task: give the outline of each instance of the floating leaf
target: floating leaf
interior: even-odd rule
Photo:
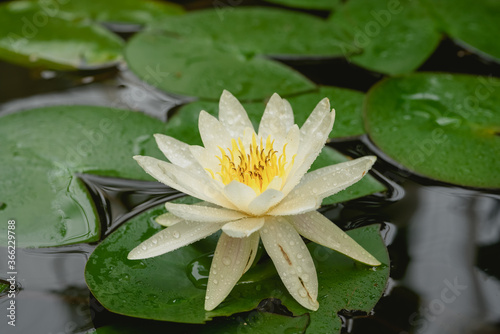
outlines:
[[[52,246],[95,241],[100,237],[99,218],[91,197],[85,186],[78,177],[77,173],[88,173],[116,177],[152,180],[137,164],[131,157],[135,154],[144,154],[162,157],[151,134],[164,131],[164,124],[140,113],[110,108],[87,106],[59,106],[30,110],[8,115],[1,118],[0,125],[0,158],[2,165],[0,172],[0,191],[4,205],[0,213],[0,220],[16,219],[16,245],[26,247]],[[7,245],[6,223],[0,229],[0,245]]]
[[[500,100],[498,92],[500,88],[500,80],[495,78],[463,75],[422,73],[417,73],[406,77],[383,80],[369,91],[365,106],[365,125],[371,139],[387,155],[412,172],[438,180],[466,186],[492,188],[499,188],[500,152]]]
[[[178,322],[201,323],[218,316],[227,316],[255,308],[261,300],[271,297],[281,299],[284,305],[296,315],[304,314],[310,312],[298,304],[288,293],[278,276],[270,259],[263,259],[246,273],[223,303],[213,311],[205,312],[204,307],[206,277],[211,255],[214,251],[218,235],[216,234],[193,244],[157,257],[140,260],[127,260],[127,254],[141,242],[162,229],[152,220],[165,212],[164,208],[156,208],[134,218],[118,229],[101,243],[90,257],[85,270],[86,281],[91,291],[103,306],[114,312],[135,317]],[[313,243],[308,245],[316,264],[319,283],[319,311],[310,313],[311,323],[308,330],[312,333],[327,333],[340,332],[341,321],[334,314],[342,309],[369,311],[380,297],[385,287],[389,272],[387,251],[378,233],[379,225],[373,225],[349,231],[349,235],[384,264],[379,267],[373,268],[358,263],[338,253]],[[329,331],[320,330],[328,327]]]
[[[257,54],[275,56],[339,56],[343,55],[339,40],[332,35],[332,27],[323,20],[308,14],[268,7],[225,7],[191,12],[185,15],[172,18],[160,23],[156,26],[171,35],[206,41],[210,44],[229,45],[237,49],[242,54],[249,56]],[[327,39],[322,36],[329,36]]]
[[[472,3],[467,0],[430,0],[428,5],[435,10],[444,31],[452,38],[463,44],[465,43],[466,47],[488,58],[494,57],[496,61],[500,61],[500,45],[498,42],[498,31],[500,31],[500,2],[496,0],[479,0]]]
[[[46,67],[63,70],[90,69],[115,65],[121,58],[121,50],[124,44],[120,38],[99,25],[85,21],[66,20],[58,16],[59,11],[49,7],[45,7],[33,2],[21,1],[15,1],[0,5],[0,15],[2,19],[0,23],[0,59],[30,67]]]
[[[285,96],[311,90],[315,87],[309,80],[293,70],[277,62],[256,56],[245,56],[229,45],[218,44],[214,45],[212,41],[178,36],[173,37],[159,31],[150,31],[138,34],[131,39],[126,48],[125,55],[129,67],[143,80],[153,86],[169,92],[178,94],[218,100],[223,89],[227,89],[240,99],[251,99],[258,100],[263,99],[273,92],[277,92]]]
[[[183,8],[179,5],[165,1],[133,0],[108,0],[104,1],[96,0],[72,0],[61,2],[52,1],[53,9],[63,12],[58,15],[74,18],[79,17],[89,18],[97,22],[114,23],[124,23],[149,24],[154,21],[164,19],[169,19],[169,16],[183,14],[184,12]],[[36,0],[42,7],[48,1]]]
[[[9,289],[9,284],[5,283],[3,283],[3,279],[0,283],[0,296],[2,296],[2,294],[6,293]]]
[[[306,9],[321,10],[329,10],[336,9],[341,6],[341,0],[266,0],[266,1],[286,6]]]
[[[440,35],[436,26],[435,22],[421,2],[408,0],[400,1],[374,0],[350,0],[330,17],[330,21],[335,30],[342,29],[351,37],[351,43],[343,46],[346,55],[358,48],[362,49],[362,53],[350,55],[349,60],[356,64],[371,70],[393,75],[414,71],[433,53],[440,40]]]
[[[114,325],[102,327],[88,332],[87,334],[143,334],[146,327],[149,332],[195,333],[198,334],[218,334],[222,333],[227,334],[240,334],[242,331],[263,334],[303,334],[309,322],[309,315],[305,314],[297,317],[291,317],[270,313],[254,311],[226,318],[220,318],[203,326],[166,322],[154,322],[141,320],[140,324]]]

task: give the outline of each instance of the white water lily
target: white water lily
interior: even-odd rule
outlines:
[[[159,134],[155,135],[158,146],[171,163],[145,156],[134,157],[145,171],[164,184],[204,201],[194,205],[165,203],[168,213],[158,217],[157,222],[167,227],[131,251],[128,259],[141,259],[161,255],[206,237],[222,228],[222,233],[217,245],[210,270],[205,303],[205,310],[212,310],[226,298],[240,278],[251,266],[261,239],[284,284],[292,296],[303,306],[317,311],[318,280],[313,260],[301,236],[372,266],[381,265],[378,261],[332,222],[316,211],[324,198],[340,191],[360,180],[372,166],[377,158],[369,156],[322,168],[306,174],[323,147],[332,129],[335,115],[326,97],[319,103],[301,128],[295,124],[292,108],[287,101],[274,94],[267,105],[256,133],[244,108],[234,96],[225,90],[220,99],[218,119],[202,110],[199,117],[199,130],[204,146],[190,146],[171,137]]]

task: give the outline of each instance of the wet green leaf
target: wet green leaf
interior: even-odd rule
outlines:
[[[115,65],[121,58],[123,43],[120,38],[99,25],[83,20],[69,20],[58,17],[59,11],[49,7],[40,6],[36,3],[24,1],[15,1],[0,5],[0,59],[30,67],[46,67],[63,70],[90,69]]]
[[[417,73],[405,77],[383,80],[369,91],[365,106],[365,126],[372,140],[383,152],[409,170],[418,174],[438,180],[466,186],[492,188],[500,188],[500,179],[497,174],[500,169],[500,96],[498,92],[500,88],[500,80],[495,78],[463,75],[423,73]]]
[[[379,225],[373,225],[349,231],[347,233],[384,264],[379,267],[373,268],[358,263],[338,253],[310,242],[307,246],[315,260],[319,283],[319,311],[311,312],[303,308],[290,296],[278,277],[273,265],[269,259],[263,259],[246,273],[223,303],[213,311],[208,312],[204,311],[205,285],[207,269],[205,264],[215,249],[218,234],[172,252],[157,257],[140,260],[127,260],[127,254],[141,242],[162,229],[152,219],[165,212],[164,208],[156,208],[134,218],[118,229],[101,243],[90,257],[85,270],[86,281],[91,291],[103,306],[114,312],[140,318],[192,323],[202,323],[214,317],[225,316],[251,310],[257,306],[261,300],[271,297],[281,299],[284,305],[296,315],[310,313],[311,323],[307,332],[314,333],[332,333],[340,331],[341,322],[335,313],[343,309],[369,311],[380,297],[385,287],[389,272],[387,251],[379,235]],[[189,265],[198,261],[198,266]]]
[[[173,37],[159,31],[151,31],[143,33],[139,33],[131,39],[125,50],[125,56],[128,64],[132,71],[149,84],[167,92],[210,99],[217,100],[224,89],[229,90],[240,99],[261,100],[273,92],[278,92],[283,95],[295,94],[313,89],[315,85],[297,72],[277,62],[257,56],[245,56],[229,45],[215,44],[208,40],[196,39],[189,37]]]
[[[291,317],[275,314],[256,311],[254,311],[247,313],[233,316],[228,319],[221,319],[221,321],[216,320],[206,325],[200,332],[200,334],[238,334],[244,332],[248,333],[271,334],[300,334],[304,333],[309,322],[309,315],[305,314],[295,317]]]
[[[59,15],[71,18],[80,17],[89,18],[97,22],[114,23],[124,23],[149,24],[156,20],[169,19],[169,16],[183,14],[184,12],[183,8],[179,5],[165,1],[135,0],[87,0],[51,1],[36,0],[40,5],[55,10],[60,11]]]
[[[330,22],[336,30],[340,28],[344,30],[346,35],[350,37],[350,44],[343,44],[346,55],[356,48],[362,49],[361,53],[348,57],[353,63],[374,71],[394,75],[410,72],[416,70],[434,51],[440,40],[440,35],[436,26],[435,21],[421,2],[408,0],[401,1],[383,0],[350,0],[331,16]]]
[[[255,310],[247,313],[243,313],[227,318],[218,318],[211,322],[204,325],[196,325],[166,322],[148,321],[140,320],[138,324],[114,325],[102,327],[88,332],[87,334],[143,334],[146,327],[149,332],[189,333],[196,334],[238,334],[243,333],[274,334],[300,334],[304,333],[309,322],[309,315],[305,314],[297,317],[290,317],[276,314],[261,312]]]
[[[273,3],[291,7],[301,8],[305,9],[322,10],[329,10],[336,9],[341,6],[341,0],[266,0],[266,1]]]
[[[182,16],[174,17],[155,26],[172,35],[210,42],[209,44],[229,45],[248,57],[255,55],[286,56],[296,56],[300,57],[309,56],[339,56],[343,55],[339,40],[332,33],[332,27],[323,20],[314,16],[293,11],[266,7],[234,7],[226,6],[219,9],[216,5],[215,9],[195,11]]]
[[[434,9],[444,30],[449,36],[473,51],[489,58],[493,58],[500,62],[500,45],[498,42],[498,31],[500,31],[500,2],[496,0],[480,0],[472,2],[465,0],[433,0],[427,1],[429,6]]]
[[[100,237],[99,218],[92,199],[85,186],[78,177],[77,173],[88,173],[115,177],[152,180],[137,164],[131,157],[135,154],[144,154],[162,157],[151,134],[164,131],[164,123],[146,116],[141,113],[109,108],[88,106],[56,106],[20,112],[2,117],[0,121],[0,158],[2,165],[0,172],[0,191],[4,205],[0,211],[0,220],[16,219],[16,245],[25,247],[54,246],[95,241]],[[5,245],[7,236],[6,229],[7,225],[1,225],[0,230],[0,244]]]

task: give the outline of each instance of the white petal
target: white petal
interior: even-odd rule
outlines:
[[[328,115],[330,111],[330,104],[328,98],[324,98],[318,103],[301,128],[302,135],[309,135],[314,133],[315,131]]]
[[[261,228],[264,224],[264,218],[259,217],[257,218],[244,218],[233,222],[227,223],[221,228],[225,233],[234,238],[242,238],[250,236],[253,233]]]
[[[204,238],[216,232],[222,227],[223,223],[204,223],[183,221],[178,223],[159,232],[148,239],[132,250],[128,255],[128,259],[142,259],[157,256],[169,252]]]
[[[190,173],[180,167],[151,157],[143,156],[134,156],[134,158],[146,172],[161,182],[171,187],[194,197],[231,209],[236,208],[225,197],[216,182],[207,174],[202,174]]]
[[[301,235],[314,242],[342,253],[355,260],[374,266],[382,264],[376,259],[348,235],[333,223],[317,211],[314,211],[300,215],[290,216],[286,218],[295,228]]]
[[[271,208],[280,202],[284,197],[283,192],[273,189],[267,189],[262,193],[255,198],[248,206],[248,213],[257,216],[261,215],[267,212]]]
[[[231,137],[224,126],[213,116],[206,112],[207,111],[201,110],[199,117],[199,131],[205,148],[209,149],[214,150],[219,146],[225,148],[230,147],[231,141]]]
[[[367,156],[319,169],[306,174],[301,181],[272,212],[268,214],[275,215],[286,215],[302,213],[317,209],[321,204],[322,199],[332,195],[342,190],[359,181],[367,172],[376,160],[376,156]]]
[[[286,109],[282,98],[278,94],[274,93],[267,104],[263,115],[261,119],[258,131],[259,136],[265,139],[270,135],[274,139],[278,141],[283,140],[286,136],[288,129],[293,123],[293,113],[290,115],[288,107]]]
[[[207,288],[205,304],[205,310],[210,311],[219,305],[229,294],[237,282],[243,274],[251,265],[254,260],[256,254],[259,241],[259,236],[257,232],[246,238],[234,238],[222,233],[217,245],[214,255],[210,270]]]
[[[161,215],[155,218],[155,221],[160,225],[167,227],[174,225],[182,221],[183,221],[183,219],[176,216],[169,212],[166,213]]]
[[[181,167],[186,168],[190,168],[193,164],[198,165],[191,152],[188,144],[182,142],[172,137],[161,134],[155,134],[154,136],[156,141],[159,148],[164,154],[170,162]]]
[[[231,221],[237,220],[246,216],[240,212],[223,208],[211,207],[199,205],[194,205],[180,204],[168,202],[165,205],[166,209],[173,214],[185,220],[192,221],[208,223],[226,222]]]
[[[305,197],[300,201],[288,201],[287,197],[282,201],[274,208],[267,212],[268,215],[275,216],[294,215],[309,212],[318,208],[320,204],[315,197],[309,196],[311,197]]]
[[[303,306],[312,310],[317,310],[319,306],[317,300],[318,286],[316,270],[311,256],[301,237],[289,222],[280,217],[266,219],[265,226],[259,231],[265,248],[272,260],[285,286],[293,297]]]
[[[245,129],[249,127],[253,129],[253,125],[249,119],[247,113],[244,108],[238,100],[228,91],[224,90],[220,99],[219,106],[219,118],[220,122],[224,125],[229,133],[232,137],[236,138],[242,135]]]
[[[227,199],[235,206],[240,210],[246,212],[248,211],[248,206],[257,196],[254,190],[250,187],[240,182],[236,181],[232,181],[224,187],[224,193]]]
[[[283,117],[283,121],[287,129],[287,132],[290,128],[290,127],[294,125],[294,115],[293,110],[288,100],[284,99],[283,98],[283,102],[285,110],[285,117]]]
[[[295,159],[294,166],[291,171],[283,191],[286,194],[293,189],[308,170],[321,151],[324,146],[333,126],[335,115],[333,109],[331,113],[326,113],[325,117],[318,122],[308,121],[313,117],[314,111],[301,129],[299,150]],[[307,132],[303,130],[307,123]]]

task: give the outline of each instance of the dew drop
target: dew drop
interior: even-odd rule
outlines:
[[[142,250],[146,250],[147,249],[146,245],[142,245],[141,248]]]
[[[180,237],[180,233],[177,231],[173,231],[172,234],[173,237],[177,239]]]
[[[307,293],[305,289],[301,288],[298,290],[299,295],[302,297],[306,297],[307,295]]]
[[[304,258],[303,257],[303,255],[299,253],[298,255],[297,253],[297,258],[300,259]]]
[[[309,275],[307,274],[305,274],[301,276],[302,281],[304,282],[308,282],[309,280]]]
[[[155,237],[155,239],[152,239],[152,242],[155,246],[158,242],[158,241]]]
[[[227,257],[224,257],[222,260],[223,264],[227,266],[229,266],[231,263],[231,259]]]
[[[216,286],[218,284],[218,280],[214,279],[213,282]]]
[[[295,244],[295,242],[294,241],[290,241],[289,244],[290,246],[294,246]]]

